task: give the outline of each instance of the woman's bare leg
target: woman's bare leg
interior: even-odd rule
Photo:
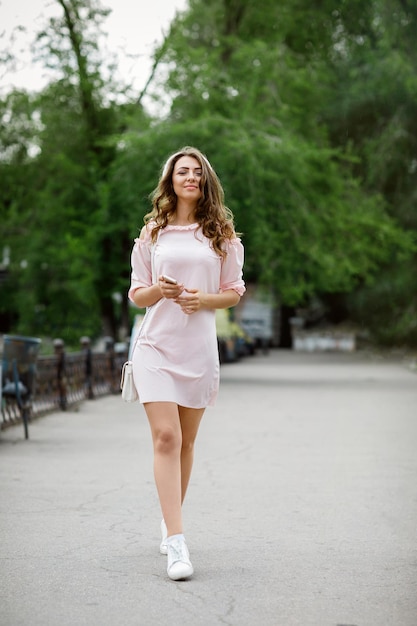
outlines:
[[[183,533],[181,505],[182,501],[181,492],[181,459],[182,439],[181,426],[178,407],[175,403],[167,402],[153,402],[144,404],[151,430],[154,450],[154,475],[162,512],[167,528],[168,536]]]
[[[185,497],[190,478],[193,463],[194,451],[194,444],[205,409],[195,409],[179,406],[178,408],[182,434],[181,461],[181,502],[183,502]]]

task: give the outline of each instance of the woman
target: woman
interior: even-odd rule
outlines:
[[[196,148],[186,147],[168,158],[157,187],[152,196],[153,209],[145,218],[140,238],[135,240],[131,258],[132,270],[129,298],[140,308],[147,307],[132,357],[135,384],[149,420],[154,450],[154,474],[163,517],[161,524],[162,540],[160,552],[168,555],[167,572],[171,579],[178,580],[190,577],[193,571],[183,533],[182,506],[192,470],[194,444],[205,407],[215,404],[219,383],[219,363],[214,310],[235,306],[246,289],[242,277],[243,247],[234,230],[232,213],[224,206],[224,194],[219,179],[205,156]]]

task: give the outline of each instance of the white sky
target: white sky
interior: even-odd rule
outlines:
[[[156,42],[160,42],[176,12],[184,10],[187,6],[187,0],[113,0],[101,0],[101,5],[112,10],[104,25],[108,35],[107,47],[118,55],[120,71],[125,81],[130,83],[139,93],[148,78],[151,67],[150,56]],[[4,68],[0,68],[0,91],[6,91],[12,86],[20,87],[35,91],[42,88],[47,82],[47,75],[41,65],[34,65],[28,47],[36,32],[45,24],[46,18],[55,15],[61,15],[62,9],[55,0],[0,0],[0,49],[8,48],[17,54],[20,62],[13,73],[4,73]],[[13,44],[10,41],[10,36],[16,26],[22,26],[27,30],[18,34]],[[130,56],[136,54],[136,59]]]

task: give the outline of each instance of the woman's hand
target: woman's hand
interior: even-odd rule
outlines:
[[[202,302],[202,298],[203,294],[196,289],[184,289],[180,295],[176,297],[175,302],[180,306],[182,310],[185,314],[190,315],[201,309],[203,305]]]
[[[164,276],[160,276],[158,280],[159,289],[160,289],[162,297],[169,299],[174,299],[178,298],[184,289],[184,285],[180,284],[173,284],[164,280]]]

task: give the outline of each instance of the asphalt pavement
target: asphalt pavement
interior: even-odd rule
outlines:
[[[417,626],[417,376],[401,360],[376,358],[362,354],[306,354],[278,350],[221,366],[221,387],[217,405],[207,410],[197,439],[194,470],[184,508],[185,532],[196,574],[188,581],[173,582],[166,576],[166,557],[159,554],[159,526],[161,518],[153,480],[151,438],[143,408],[137,403],[130,405],[115,396],[83,402],[78,412],[54,413],[31,422],[29,429],[30,439],[25,441],[22,425],[0,432],[0,626]]]

